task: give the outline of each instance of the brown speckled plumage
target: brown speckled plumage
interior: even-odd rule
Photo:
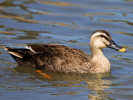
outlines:
[[[28,48],[26,49],[17,49],[6,47],[2,47],[6,50],[7,50],[16,61],[19,64],[25,66],[29,66],[38,68],[44,70],[56,72],[63,72],[68,73],[66,72],[81,73],[101,73],[110,71],[110,63],[107,58],[103,55],[102,50],[104,48],[108,45],[110,44],[110,42],[112,39],[109,33],[105,31],[101,30],[94,32],[91,37],[91,45],[90,43],[91,48],[91,52],[92,52],[91,56],[82,51],[81,50],[68,47],[61,45],[50,44],[38,45],[31,45],[25,46]],[[98,42],[99,40],[100,39],[101,44]],[[97,44],[95,43],[96,41],[97,43]],[[106,42],[108,43],[103,43]]]

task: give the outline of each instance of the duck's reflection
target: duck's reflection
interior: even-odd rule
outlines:
[[[84,91],[83,93],[87,94],[88,98],[91,100],[96,100],[111,99],[113,99],[108,96],[110,93],[106,90],[111,87],[109,87],[111,83],[111,82],[108,78],[110,77],[110,73],[96,74],[74,74],[70,73],[68,74],[60,73],[44,72],[45,73],[46,73],[52,77],[52,79],[46,79],[41,75],[37,73],[35,68],[25,67],[19,66],[14,69],[19,73],[28,73],[33,74],[36,76],[33,78],[48,82],[54,87],[69,87],[69,90],[64,90],[64,88],[59,88],[61,89],[57,90],[55,94],[51,94],[54,95],[75,95],[79,94],[83,91]],[[75,89],[76,86],[79,89]],[[45,87],[47,86],[43,86],[41,87]],[[73,89],[74,87],[74,91]]]
[[[111,97],[106,96],[110,93],[106,92],[107,87],[108,88],[111,88],[108,86],[112,83],[111,82],[110,80],[104,80],[101,78],[97,78],[95,79],[88,79],[87,81],[88,87],[90,90],[94,90],[88,95],[90,96],[88,96],[90,100],[101,100],[108,99]]]

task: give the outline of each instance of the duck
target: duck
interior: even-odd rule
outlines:
[[[19,65],[30,67],[34,67],[41,70],[52,72],[74,73],[91,73],[93,74],[110,72],[111,68],[111,65],[109,60],[104,56],[103,51],[104,48],[110,48],[120,52],[126,52],[126,49],[116,44],[113,40],[109,32],[108,32],[104,30],[96,30],[91,34],[90,41],[90,47],[91,55],[89,55],[86,53],[78,49],[73,48],[62,45],[56,44],[45,44],[37,45],[29,44],[31,45],[26,45],[26,48],[13,48],[2,46],[15,60]]]

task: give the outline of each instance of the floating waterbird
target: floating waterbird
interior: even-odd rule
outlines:
[[[103,48],[107,48],[107,47],[121,52],[125,52],[127,51],[123,48],[117,45],[112,39],[110,35],[107,31],[103,30],[98,30],[94,32],[93,32],[91,36],[90,43],[91,56],[82,51],[78,49],[72,48],[66,46],[54,44],[35,45],[27,45],[26,48],[15,48],[5,47],[3,46],[4,49],[9,52],[9,53],[16,61],[19,65],[35,67],[36,68],[43,70],[55,72],[60,72],[69,73],[67,72],[74,73],[99,73],[110,72],[111,67],[110,64],[109,60],[104,56],[103,52]]]

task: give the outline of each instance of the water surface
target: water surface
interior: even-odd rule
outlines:
[[[113,38],[116,43],[126,48],[128,52],[122,53],[109,49],[104,49],[104,53],[111,63],[112,68],[111,73],[101,74],[96,75],[82,74],[73,74],[53,73],[45,72],[50,75],[54,78],[50,80],[44,78],[36,72],[34,68],[30,68],[19,66],[17,64],[6,51],[0,48],[0,95],[1,93],[0,99],[3,100],[45,100],[69,100],[109,100],[132,100],[133,96],[133,70],[132,66],[133,62],[133,32],[133,1],[131,0],[79,0],[0,0],[0,45],[8,46],[13,47],[22,47],[27,44],[37,43],[38,44],[60,44],[83,50],[86,53],[90,54],[89,48],[90,34],[95,30],[101,29],[109,31]]]

